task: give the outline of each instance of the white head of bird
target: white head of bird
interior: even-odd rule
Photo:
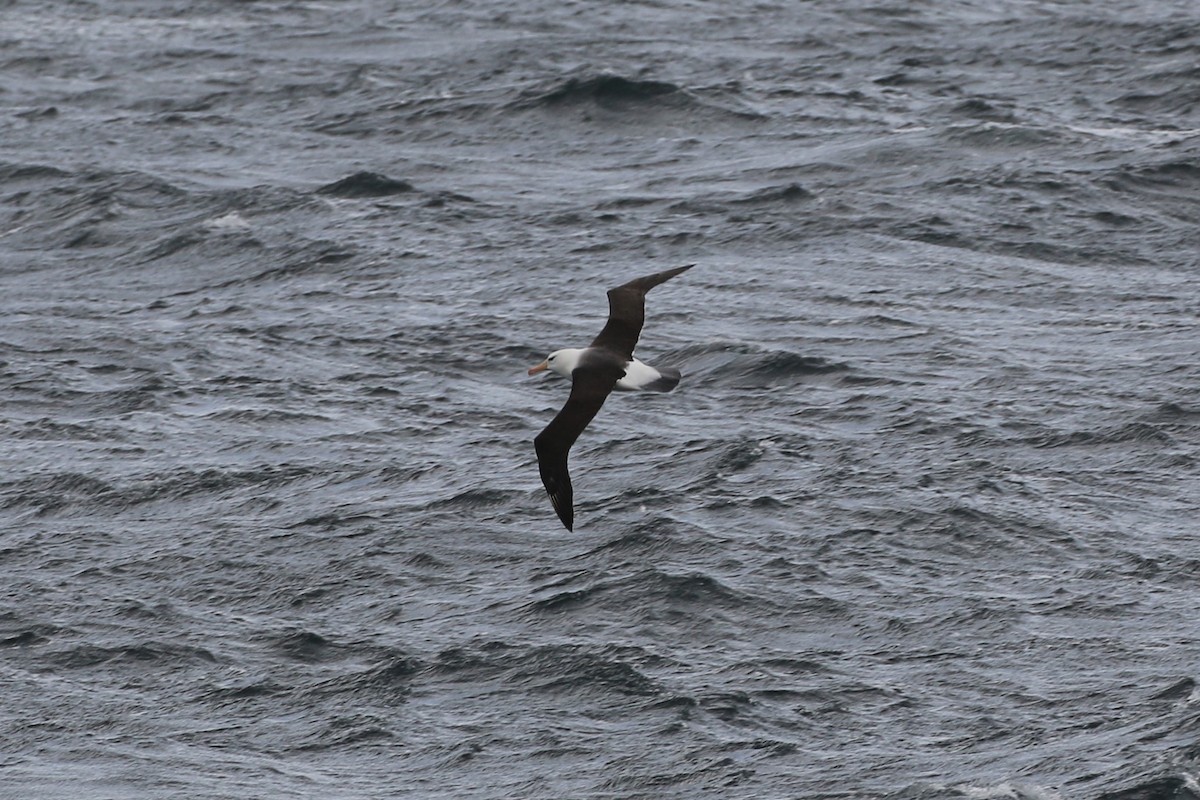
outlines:
[[[583,350],[576,348],[566,348],[554,351],[542,362],[528,369],[528,374],[533,375],[546,370],[554,372],[559,375],[570,379],[572,373],[578,364]]]

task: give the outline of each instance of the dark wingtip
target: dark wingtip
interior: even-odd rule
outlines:
[[[634,288],[644,294],[655,287],[680,274],[697,265],[693,263],[656,273],[636,279],[618,288]]]
[[[575,509],[565,509],[561,510],[557,508],[553,510],[558,512],[558,518],[562,519],[564,528],[571,531],[571,533],[575,533]]]
[[[570,479],[564,465],[561,477],[543,468],[542,477],[545,488],[556,514],[569,531],[573,531],[574,510],[573,503],[573,491],[570,484]],[[541,465],[541,456],[539,452],[539,465]]]
[[[573,531],[573,503],[563,503],[555,496],[551,495],[552,504],[560,520],[568,531]]]
[[[563,498],[555,497],[552,498],[555,509],[560,519],[569,531],[573,531],[574,512],[572,498]]]
[[[662,281],[664,281],[674,277],[690,269],[697,264],[692,263],[659,273],[662,277]]]

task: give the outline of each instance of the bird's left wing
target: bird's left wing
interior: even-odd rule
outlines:
[[[616,383],[624,373],[616,365],[580,366],[572,374],[572,388],[566,404],[534,441],[541,477],[558,516],[568,530],[573,530],[573,490],[567,464],[570,448],[600,409]]]

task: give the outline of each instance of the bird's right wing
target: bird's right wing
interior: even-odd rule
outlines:
[[[570,448],[600,409],[623,372],[619,367],[605,365],[598,367],[581,367],[572,372],[572,388],[566,404],[534,441],[538,459],[540,474],[547,492],[560,519],[568,530],[573,530],[573,490],[568,469],[568,456]]]

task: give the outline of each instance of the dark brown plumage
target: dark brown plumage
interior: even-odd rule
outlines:
[[[608,291],[609,317],[604,327],[588,348],[578,352],[578,361],[570,372],[572,388],[566,404],[534,441],[539,463],[540,475],[558,516],[568,530],[574,530],[573,490],[568,469],[568,454],[572,446],[600,409],[618,381],[626,375],[644,322],[644,297],[651,289],[694,266],[688,265],[636,279]],[[646,386],[659,391],[669,391],[678,381],[678,373],[672,370],[673,378],[665,379],[665,387]],[[555,353],[546,361],[530,370],[530,374],[547,368]]]

